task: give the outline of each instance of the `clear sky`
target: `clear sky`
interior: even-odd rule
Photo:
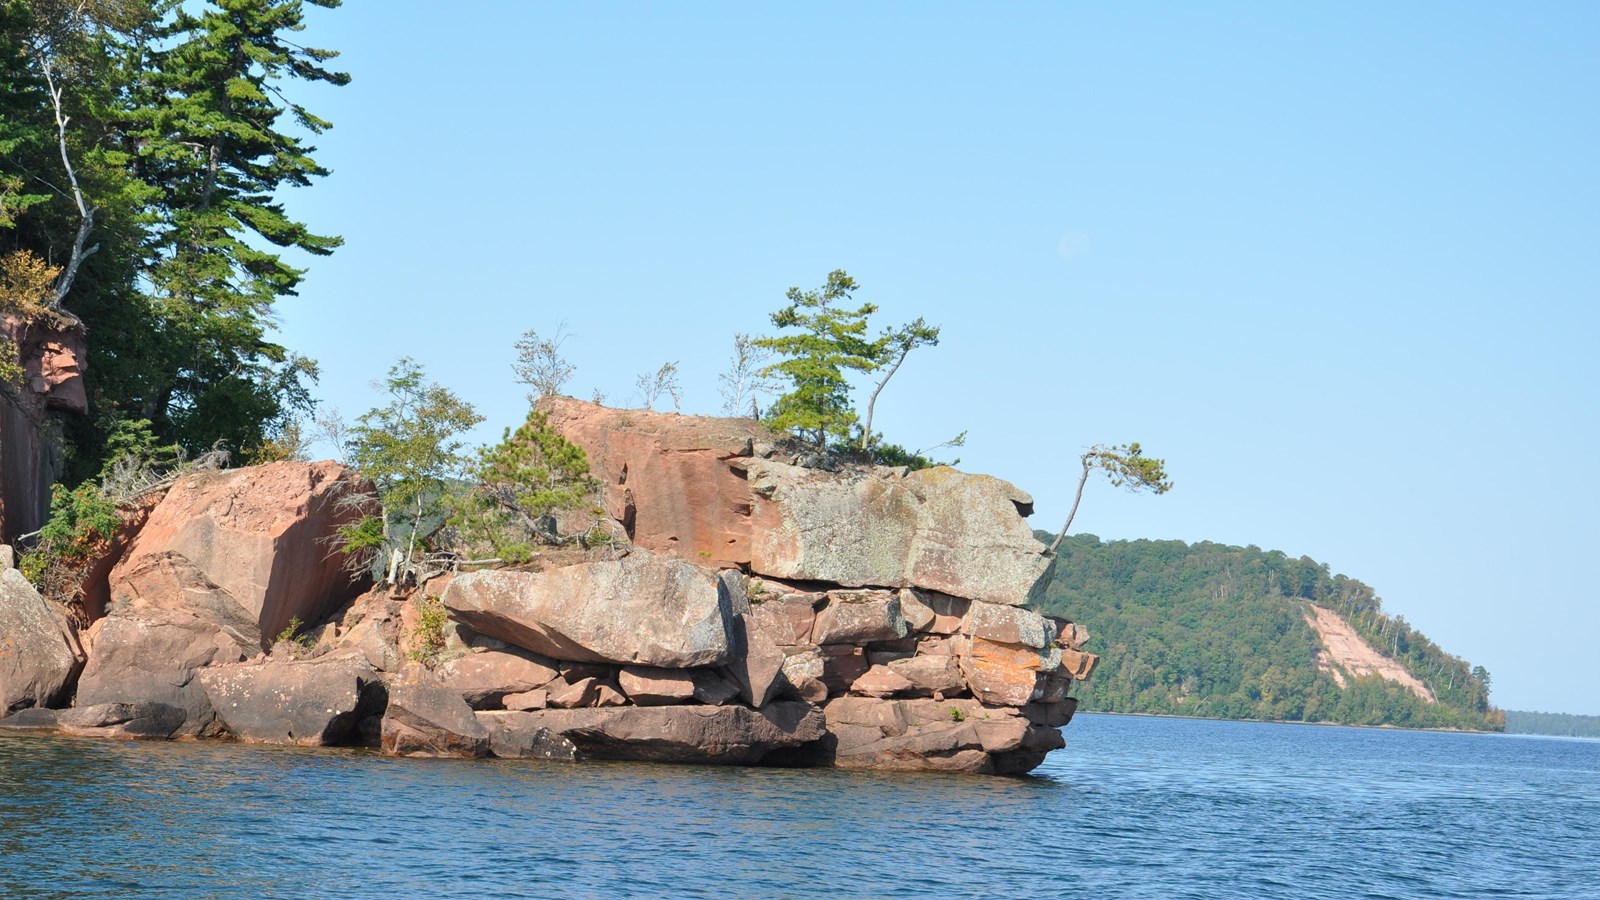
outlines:
[[[317,141],[333,177],[287,197],[293,213],[348,242],[334,257],[314,260],[301,297],[282,303],[282,341],[322,363],[321,398],[352,417],[378,401],[371,383],[404,354],[485,413],[484,440],[522,419],[526,402],[509,369],[519,332],[568,325],[573,394],[631,406],[635,376],[670,359],[681,363],[685,412],[714,412],[734,332],[763,332],[789,285],[817,286],[834,267],[849,270],[885,325],[923,316],[944,327],[941,346],[914,354],[879,402],[883,433],[914,448],[969,430],[961,467],[1004,476],[1036,495],[1038,528],[1060,527],[1087,444],[1136,440],[1167,460],[1178,487],[1159,499],[1091,486],[1075,527],[1105,537],[1210,540],[1306,554],[1375,587],[1389,609],[1494,676],[1493,700],[1504,707],[1600,714],[1595,688],[1597,445],[1596,275],[1600,275],[1600,6],[1592,3],[830,4],[572,4],[350,0],[343,9],[313,12],[305,43],[340,50],[353,85],[290,91],[336,127]]]

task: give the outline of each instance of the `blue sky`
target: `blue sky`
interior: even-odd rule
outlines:
[[[338,50],[354,84],[293,91],[336,127],[317,141],[333,177],[286,198],[295,214],[348,242],[333,258],[312,260],[302,296],[281,304],[282,341],[322,363],[321,399],[352,417],[378,402],[372,382],[404,354],[487,415],[483,440],[520,421],[526,403],[509,370],[518,333],[568,325],[573,394],[632,405],[634,377],[671,359],[681,364],[685,412],[714,412],[734,332],[763,332],[789,285],[817,286],[832,268],[847,268],[887,325],[922,316],[944,327],[941,346],[914,354],[880,400],[878,420],[889,439],[922,447],[967,429],[962,467],[1006,477],[1036,495],[1040,529],[1064,519],[1085,445],[1136,440],[1167,460],[1178,487],[1160,499],[1091,486],[1075,527],[1108,538],[1211,540],[1307,554],[1375,587],[1389,608],[1495,677],[1494,701],[1506,707],[1600,714],[1589,665],[1600,620],[1590,562],[1596,557],[1596,281],[1600,242],[1600,7],[1592,4],[533,4],[353,0],[337,11],[313,11],[305,42]]]

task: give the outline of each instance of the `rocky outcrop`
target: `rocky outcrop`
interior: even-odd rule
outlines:
[[[246,469],[196,472],[179,479],[152,512],[109,575],[110,607],[84,637],[90,655],[79,684],[75,705],[154,702],[184,710],[185,720],[175,732],[190,737],[219,733],[216,711],[195,672],[205,667],[237,663],[257,655],[294,618],[309,624],[324,618],[359,591],[360,582],[346,570],[328,544],[336,529],[362,511],[345,501],[370,489],[369,483],[337,464],[284,462]]]
[[[210,704],[227,733],[244,742],[321,746],[360,744],[362,720],[380,715],[385,707],[384,688],[376,673],[359,653],[299,660],[276,656],[258,663],[199,669],[198,678]]]
[[[682,668],[725,664],[730,660],[729,629],[731,603],[711,571],[637,549],[621,559],[574,565],[543,572],[480,571],[458,576],[441,598],[450,615],[480,633],[553,658],[572,661]]]
[[[1033,612],[1024,603],[1047,562],[1024,521],[1032,501],[1004,481],[942,469],[853,468],[786,457],[750,423],[609,410],[565,400],[547,400],[549,420],[588,450],[613,513],[637,543],[551,549],[520,569],[479,570],[365,593],[330,562],[324,539],[353,511],[340,501],[369,487],[332,463],[275,465],[185,478],[155,507],[110,574],[108,612],[84,635],[89,654],[75,703],[53,726],[77,734],[226,737],[251,742],[323,745],[376,744],[389,755],[563,760],[620,759],[727,765],[804,765],[1000,774],[1027,772],[1063,742],[1059,731],[1076,709],[1069,690],[1095,667],[1083,627]],[[309,627],[262,652],[292,616]],[[23,705],[37,705],[45,688],[32,686]],[[52,727],[36,714],[20,727]]]
[[[281,462],[244,469],[196,472],[180,479],[159,503],[108,578],[112,604],[138,608],[183,609],[199,613],[239,637],[243,643],[264,647],[294,619],[309,623],[322,620],[357,593],[362,583],[328,542],[339,527],[359,517],[363,508],[348,502],[372,491],[370,484],[350,470],[332,462],[311,463]]]
[[[828,470],[797,465],[804,458],[781,451],[773,435],[753,421],[685,416],[640,410],[616,410],[564,397],[540,401],[553,427],[588,453],[593,474],[604,486],[606,508],[639,546],[707,566],[737,566],[767,577],[858,587],[916,587],[964,598],[1021,606],[1049,563],[1025,519],[1032,511],[1032,497],[1002,480],[941,467],[915,472],[883,467]]]
[[[18,571],[6,565],[0,572],[0,717],[27,708],[56,706],[68,700],[86,658],[64,613],[45,601]],[[8,557],[10,547],[2,548]]]
[[[756,444],[771,443],[772,434],[753,420],[711,418],[605,408],[596,404],[554,396],[541,399],[539,409],[548,415],[551,426],[587,452],[594,475],[602,485],[602,503],[611,517],[623,525],[634,545],[713,567],[746,565],[750,561],[749,493],[743,472],[728,463],[751,455]]]
[[[913,472],[884,468],[841,474],[793,466],[778,461],[752,459],[746,465],[753,502],[752,572],[788,580],[828,582],[845,586],[914,587],[974,600],[1021,605],[1049,564],[1023,516],[1031,512],[1032,498],[1002,480],[941,467]]]

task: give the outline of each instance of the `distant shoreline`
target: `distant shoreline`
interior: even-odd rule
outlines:
[[[1137,713],[1093,710],[1080,708],[1076,714],[1178,719],[1225,722],[1245,722],[1263,724],[1355,728],[1361,729],[1497,735],[1510,733],[1508,732],[1454,728],[1434,728],[1412,727],[1391,724],[1375,725],[1350,724],[1346,723],[1223,717],[1213,717],[1190,715],[1154,713]],[[1524,735],[1529,736],[1546,736],[1542,735]]]

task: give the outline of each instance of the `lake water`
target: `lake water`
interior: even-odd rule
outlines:
[[[1031,777],[1017,779],[852,773],[835,771],[386,759],[368,752],[267,749],[218,744],[117,743],[0,736],[0,897],[1090,897],[1600,897],[1600,742],[1590,741],[1082,715],[1066,729],[1068,744]]]

